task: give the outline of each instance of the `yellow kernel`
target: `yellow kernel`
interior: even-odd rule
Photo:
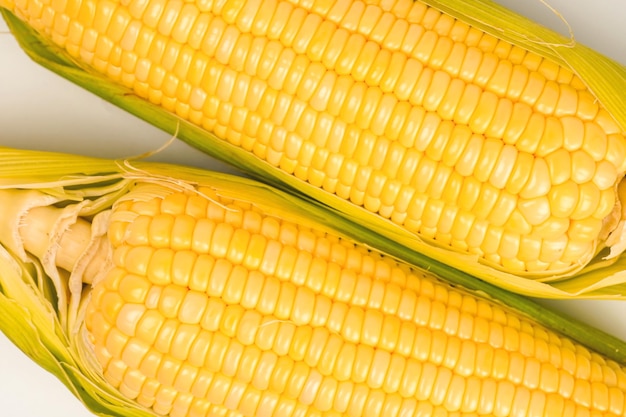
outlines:
[[[555,108],[554,115],[557,117],[571,116],[575,115],[578,103],[578,93],[576,89],[569,85],[565,84],[559,84],[560,92]]]
[[[593,241],[597,239],[600,233],[602,226],[602,222],[600,219],[590,218],[584,219],[571,221],[570,226],[568,232],[569,237],[574,240],[579,241]]]
[[[522,103],[515,103],[512,108],[512,112],[506,128],[504,131],[503,139],[506,144],[516,144],[522,135],[526,130],[530,120],[534,113],[530,107]]]
[[[579,184],[583,184],[593,179],[596,171],[596,163],[589,154],[582,150],[579,150],[572,153],[571,158],[571,177],[573,181]]]
[[[543,262],[548,263],[560,260],[563,252],[563,248],[566,246],[568,237],[564,234],[561,234],[553,239],[544,239],[542,243],[542,247],[540,253],[539,260]]]
[[[561,121],[563,128],[564,146],[566,150],[572,152],[577,150],[581,148],[584,142],[584,130],[585,132],[584,124],[579,118],[573,117],[562,117]]]
[[[531,199],[520,199],[517,206],[530,225],[539,225],[549,218],[551,214],[551,208],[549,199],[544,196]]]
[[[552,215],[565,218],[570,216],[574,210],[578,202],[579,190],[578,185],[572,181],[567,181],[563,183],[552,187],[548,195],[549,201],[551,208]]]
[[[500,98],[497,103],[493,118],[484,133],[486,137],[503,138],[508,124],[512,116],[513,110],[513,103],[511,100],[504,98]]]
[[[518,158],[518,151],[515,147],[508,145],[504,145],[501,150],[494,167],[489,177],[489,181],[495,188],[504,189],[508,183],[513,171],[514,165]]]
[[[495,94],[488,92],[484,92],[481,96],[476,109],[474,112],[470,121],[470,126],[476,133],[485,133],[491,122],[496,114],[496,110],[498,106],[499,100]]]
[[[532,154],[536,153],[539,147],[541,139],[544,135],[546,124],[546,118],[542,115],[538,113],[533,113],[530,117],[524,130],[515,144],[520,151],[527,152]]]
[[[496,254],[500,245],[501,240],[503,235],[503,229],[499,227],[492,227],[488,226],[485,231],[484,238],[480,245],[480,249],[486,254]]]
[[[391,22],[391,27],[387,31],[382,42],[388,49],[393,50],[399,50],[402,46],[405,36],[409,29],[409,24],[406,20],[400,19],[395,19]],[[385,15],[386,17],[393,15]]]
[[[606,160],[610,162],[614,165],[618,172],[624,172],[626,165],[626,142],[622,135],[612,134],[608,136],[607,150],[606,155]]]
[[[408,59],[405,64],[395,84],[394,93],[398,98],[400,100],[409,100],[411,93],[413,91],[423,69],[423,65],[418,61],[414,59]]]
[[[558,150],[562,150],[564,142],[562,125],[559,119],[555,117],[548,117],[546,120],[545,127],[536,152],[536,156],[544,157]]]
[[[355,121],[357,126],[362,129],[368,129],[370,126],[376,111],[379,107],[380,103],[383,98],[383,93],[378,87],[370,87],[365,92],[363,101],[360,105]]]
[[[551,153],[544,158],[548,167],[550,178],[553,184],[556,185],[562,184],[569,180],[571,175],[571,153],[564,149],[560,149]]]
[[[424,67],[420,72],[417,81],[414,85],[409,98],[410,103],[415,106],[421,106],[425,99],[426,93],[430,87],[433,81],[433,77],[435,72],[429,67]]]
[[[471,118],[475,111],[482,96],[482,92],[480,87],[471,84],[467,84],[462,93],[454,114],[454,120],[457,124],[464,125],[469,124]]]
[[[606,190],[613,187],[621,178],[618,174],[613,165],[609,162],[605,161],[602,161],[596,165],[595,175],[593,176],[592,181],[600,190]]]
[[[582,148],[582,150],[589,154],[595,161],[600,161],[604,159],[607,151],[608,141],[606,133],[602,130],[600,126],[595,123],[587,122],[584,125],[584,138]]]
[[[551,183],[549,171],[546,161],[542,158],[534,158],[531,171],[528,179],[524,186],[519,193],[520,197],[526,199],[531,199],[536,197],[545,196],[548,192],[551,186]]]
[[[446,73],[442,71],[435,71],[433,74],[432,79],[424,95],[422,102],[423,107],[428,111],[437,111],[449,87],[452,78]]]
[[[474,171],[474,175],[480,182],[487,182],[492,175],[495,166],[499,159],[503,146],[502,142],[500,140],[487,138],[484,142]],[[511,146],[512,153],[514,151]]]
[[[520,96],[521,101],[532,106],[536,103],[546,87],[546,80],[543,76],[536,72],[530,72],[525,86]]]
[[[506,93],[507,98],[517,101],[521,96],[524,89],[528,81],[530,73],[528,69],[524,66],[516,63],[512,68],[508,87]]]
[[[426,30],[419,39],[412,51],[412,55],[419,59],[422,62],[429,62],[434,51],[436,47],[439,37],[436,33],[430,30]]]
[[[593,217],[599,219],[605,219],[606,216],[613,211],[615,207],[616,195],[614,188],[608,188],[600,191],[599,201],[596,210],[593,214]]]
[[[477,135],[472,135],[464,149],[462,155],[456,163],[455,166],[456,171],[463,176],[468,177],[473,175],[477,163],[484,144],[484,138]]]
[[[371,121],[370,129],[374,135],[384,135],[386,129],[388,124],[388,121],[391,116],[393,111],[397,104],[397,99],[390,94],[384,94],[380,102],[378,107],[375,112]]]
[[[490,214],[496,207],[496,203],[500,196],[501,192],[497,189],[489,184],[482,184],[478,198],[476,204],[473,206],[472,211],[478,218],[483,219],[489,218]]]
[[[473,81],[480,66],[483,59],[483,52],[479,49],[474,46],[469,45],[465,53],[463,62],[460,68],[459,73],[460,78],[469,83]]]
[[[538,111],[545,114],[549,115],[554,113],[557,104],[559,99],[560,91],[559,85],[554,81],[549,80],[546,83],[540,95],[537,100],[534,104],[534,108]]]
[[[322,63],[329,68],[335,68],[340,55],[343,52],[351,33],[343,28],[336,28],[329,34],[332,36],[325,47],[324,53],[321,59]]]
[[[577,116],[584,120],[593,120],[598,113],[600,106],[596,98],[589,90],[583,90],[578,92],[579,96],[577,111]]]
[[[441,118],[445,120],[453,120],[457,106],[466,87],[466,84],[462,81],[458,79],[452,79],[450,82],[448,87],[437,108],[437,111]]]

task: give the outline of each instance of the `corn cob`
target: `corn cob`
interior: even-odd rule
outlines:
[[[533,304],[519,297],[494,299],[481,292],[448,283],[432,273],[398,261],[364,245],[339,230],[351,227],[321,205],[310,204],[249,180],[177,167],[135,162],[128,167],[112,161],[0,149],[0,202],[4,221],[0,230],[0,312],[22,305],[29,313],[7,315],[18,322],[28,316],[31,326],[2,329],[22,341],[24,331],[38,329],[38,339],[58,356],[62,377],[73,376],[72,385],[101,416],[323,416],[524,415],[555,416],[626,415],[626,373],[622,344],[596,332],[579,335],[617,359],[601,354],[538,322],[552,316],[548,311],[535,319],[522,312]],[[559,326],[582,329],[560,318]],[[466,283],[487,290],[486,284],[471,280]],[[177,179],[165,174],[176,170]]]
[[[0,2],[7,8],[68,53],[70,57],[152,103],[214,134],[219,140],[237,148],[293,179],[279,178],[318,198],[315,187],[374,214],[390,222],[419,237],[413,247],[427,251],[421,243],[471,255],[454,265],[462,268],[471,260],[526,277],[551,280],[581,271],[608,244],[612,258],[621,252],[621,210],[618,187],[625,170],[626,146],[623,127],[569,65],[559,60],[560,51],[547,56],[487,32],[477,24],[440,10],[454,9],[454,2],[415,2],[408,0],[389,2],[304,2],[288,1],[256,2],[223,1],[198,3],[150,1],[120,3],[88,0],[45,4],[38,2]],[[488,279],[493,272],[479,268],[471,272]],[[433,248],[432,256],[450,256]],[[345,208],[332,198],[331,205]]]

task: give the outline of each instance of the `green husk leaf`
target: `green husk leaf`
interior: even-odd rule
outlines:
[[[120,107],[194,146],[207,154],[233,165],[249,175],[306,199],[314,199],[333,209],[345,219],[355,220],[396,243],[384,248],[387,252],[410,261],[417,256],[414,252],[425,254],[437,261],[465,271],[497,286],[525,295],[549,298],[626,298],[626,277],[620,273],[621,263],[603,261],[601,254],[587,267],[557,276],[539,273],[529,276],[518,276],[497,270],[484,263],[478,263],[476,257],[461,253],[455,253],[446,248],[438,248],[391,222],[270,166],[253,155],[231,145],[198,127],[138,97],[128,90],[77,64],[64,52],[41,37],[8,11],[2,10],[4,16],[11,30],[29,56],[38,63]],[[457,0],[427,0],[426,3],[495,35],[568,66],[585,81],[598,98],[626,130],[626,86],[626,69],[621,65],[571,40],[532,22],[488,0],[468,2]],[[95,174],[96,168],[89,171]]]

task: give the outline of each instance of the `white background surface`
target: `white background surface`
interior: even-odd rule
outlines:
[[[0,22],[0,145],[14,147],[79,153],[96,156],[111,157],[133,156],[156,148],[170,137],[32,63],[19,49],[9,33],[4,22]],[[0,405],[2,416],[23,417],[87,417],[92,416],[55,378],[43,371],[20,352],[0,332]],[[549,0],[550,4],[570,23],[578,40],[626,64],[626,0]],[[626,302],[604,301],[552,302],[550,304],[626,340]],[[538,0],[499,0],[504,4],[560,31],[565,30],[565,25]],[[175,144],[160,154],[155,159],[208,167],[224,167],[213,163],[210,159],[180,142]]]

